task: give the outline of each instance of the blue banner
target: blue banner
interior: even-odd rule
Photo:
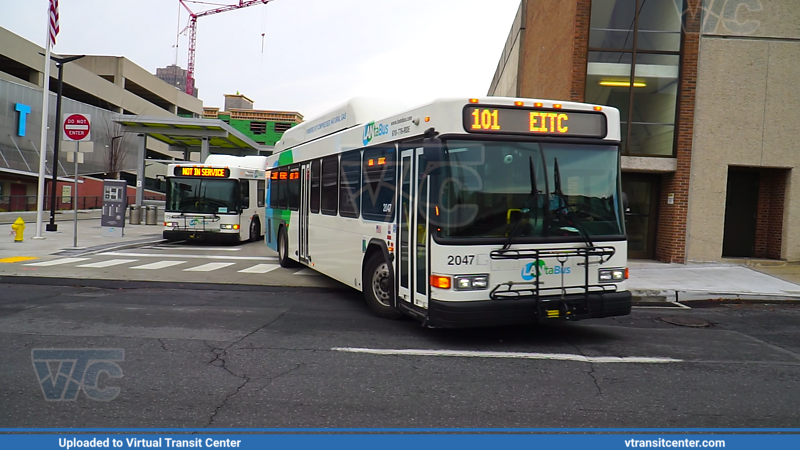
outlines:
[[[31,430],[17,430],[13,433],[0,434],[0,448],[33,450],[138,449],[246,449],[289,448],[293,450],[348,449],[392,450],[457,448],[461,450],[485,450],[491,448],[542,448],[602,450],[606,449],[673,448],[725,449],[784,448],[800,448],[800,434],[797,430],[761,431],[756,433],[692,431],[645,433],[620,430],[587,430],[580,432],[551,431],[543,433],[518,430],[495,430],[491,431],[467,430],[364,430],[355,431],[331,429],[299,430],[251,430],[235,435],[228,430],[220,434],[212,434],[204,430],[203,434],[192,434],[192,430],[173,430],[168,434],[141,434],[134,432],[117,432],[109,430],[102,434],[83,433],[78,435],[73,429],[68,435],[55,432],[30,434]]]

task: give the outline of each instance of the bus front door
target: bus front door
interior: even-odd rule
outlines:
[[[305,163],[301,165],[300,180],[301,180],[300,187],[299,222],[298,230],[299,232],[299,246],[298,257],[301,262],[306,264],[310,264],[308,249],[308,236],[310,191],[311,177],[311,167],[309,163]]]
[[[398,276],[398,303],[410,304],[422,308],[427,308],[428,300],[428,215],[426,210],[429,200],[428,178],[425,173],[424,157],[422,148],[412,148],[401,150],[401,185],[399,202],[400,210],[398,217],[399,247],[399,256],[396,269]]]

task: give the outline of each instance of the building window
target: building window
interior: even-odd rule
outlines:
[[[266,122],[258,121],[251,121],[250,126],[250,130],[252,133],[257,135],[265,133],[267,125]]]
[[[274,125],[275,132],[278,133],[283,133],[292,127],[292,123],[276,122]]]
[[[673,156],[677,98],[679,85],[681,20],[683,9],[683,1],[613,0],[594,0],[592,4],[585,102],[617,107],[620,111],[623,154],[639,156]]]

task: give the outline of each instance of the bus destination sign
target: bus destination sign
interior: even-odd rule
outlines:
[[[226,168],[220,168],[196,166],[191,166],[183,167],[179,166],[174,168],[174,176],[202,177],[203,178],[228,178],[230,175],[230,169]]]
[[[607,136],[605,115],[601,113],[552,110],[536,110],[508,107],[490,107],[468,106],[464,108],[463,118],[465,131],[473,133],[508,134],[518,134],[596,138],[603,138]]]

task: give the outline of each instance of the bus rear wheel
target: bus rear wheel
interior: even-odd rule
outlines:
[[[288,238],[285,227],[281,227],[278,234],[278,251],[279,263],[281,267],[286,268],[290,268],[295,267],[295,262],[289,258]]]
[[[379,317],[387,319],[397,319],[401,317],[401,314],[394,305],[394,286],[389,266],[381,254],[375,253],[367,262],[364,272],[364,277],[362,285],[365,301],[370,310]]]
[[[249,236],[250,241],[254,242],[260,240],[261,238],[260,232],[261,228],[260,222],[257,218],[251,221]]]

